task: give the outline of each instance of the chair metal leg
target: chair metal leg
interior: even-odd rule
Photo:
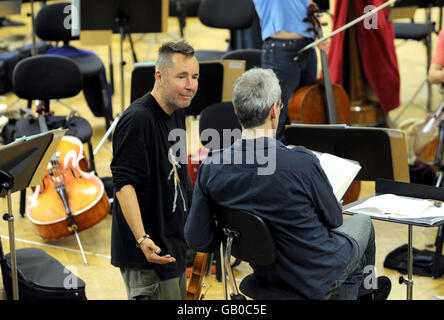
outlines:
[[[227,237],[225,255],[222,247],[221,250],[221,260],[222,258],[221,265],[224,266],[222,273],[222,279],[228,277],[232,291],[230,295],[231,300],[246,300],[245,296],[241,295],[239,291],[235,281],[234,273],[231,266],[231,262],[230,262],[233,239],[239,237],[239,233],[228,229],[224,229],[224,232]],[[224,292],[226,300],[228,298],[226,292]],[[224,286],[226,291],[226,278],[225,280]]]
[[[25,217],[26,205],[26,189],[24,189],[20,191],[20,213],[21,217]]]
[[[219,259],[221,270],[222,278],[222,289],[223,287],[224,300],[228,300],[228,295],[226,282],[226,278],[225,265],[223,262],[225,260],[224,257],[224,250],[223,243],[221,243],[220,248],[220,259]]]
[[[432,276],[435,280],[436,279],[441,277],[441,260],[443,244],[444,237],[443,233],[443,229],[442,226],[439,226],[437,233],[435,244],[435,252],[433,257],[432,268]]]

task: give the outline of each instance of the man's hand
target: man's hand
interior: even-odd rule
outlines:
[[[325,40],[320,43],[319,43],[317,47],[321,50],[325,52],[327,54],[329,50],[331,41],[329,40],[331,39],[326,39],[328,40]]]
[[[146,239],[139,245],[143,252],[147,260],[152,263],[163,264],[174,262],[177,260],[169,254],[168,254],[164,256],[160,256],[161,249],[157,246],[155,244],[151,239]]]
[[[307,8],[307,15],[308,17],[312,17],[312,16],[320,11],[320,9],[316,2],[311,2]]]

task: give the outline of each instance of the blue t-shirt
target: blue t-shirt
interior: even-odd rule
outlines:
[[[283,30],[289,32],[301,34],[303,36],[309,38],[313,37],[312,33],[308,32],[307,29],[311,27],[310,23],[302,21],[307,17],[307,8],[310,3],[310,0],[253,0],[259,17],[262,31],[262,40],[266,39],[275,33]]]

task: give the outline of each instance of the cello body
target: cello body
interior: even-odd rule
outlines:
[[[81,231],[90,227],[102,220],[109,212],[110,206],[103,183],[93,172],[89,173],[82,170],[85,164],[82,142],[77,138],[70,136],[64,136],[46,171],[42,181],[35,189],[27,207],[27,215],[41,238],[51,240],[58,239],[70,235],[75,231]],[[63,189],[64,196],[60,196]]]
[[[415,137],[414,146],[414,152],[417,158],[424,163],[430,165],[436,165],[435,161],[438,153],[440,130],[439,126],[441,121],[444,121],[444,101],[442,101],[440,106],[433,114],[429,115],[425,122],[421,126],[418,131]],[[437,165],[443,165],[444,161],[442,161],[442,151],[441,154],[441,163]]]
[[[291,123],[323,124],[328,123],[326,112],[326,106],[324,100],[324,92],[323,85],[319,83],[313,85],[302,87],[295,92],[290,99],[288,110],[288,116]],[[350,104],[348,96],[342,87],[336,84],[331,84],[338,123],[348,123],[350,116]]]

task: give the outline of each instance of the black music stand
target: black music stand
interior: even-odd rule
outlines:
[[[36,135],[19,139],[7,145],[0,147],[0,197],[7,197],[8,205],[8,213],[3,214],[3,219],[8,222],[11,263],[11,267],[13,299],[19,300],[16,253],[15,248],[14,223],[14,217],[12,211],[11,194],[17,191],[20,191],[30,186],[34,186],[40,183],[46,170],[47,166],[52,155],[55,151],[62,137],[67,130],[58,129]]]
[[[124,67],[126,63],[123,58],[123,42],[128,35],[135,64],[138,61],[134,51],[131,33],[149,33],[162,32],[163,23],[162,4],[162,0],[155,1],[137,0],[80,0],[80,30],[112,30],[113,33],[120,34],[120,54],[121,88],[121,110],[123,113],[125,106],[124,83]]]
[[[290,145],[300,145],[312,150],[324,153],[329,153],[344,158],[359,162],[362,168],[356,176],[355,180],[373,181],[377,178],[381,178],[395,180],[395,176],[391,148],[390,137],[385,130],[381,128],[353,127],[342,125],[297,125],[293,124],[286,127],[285,132],[285,144]]]

